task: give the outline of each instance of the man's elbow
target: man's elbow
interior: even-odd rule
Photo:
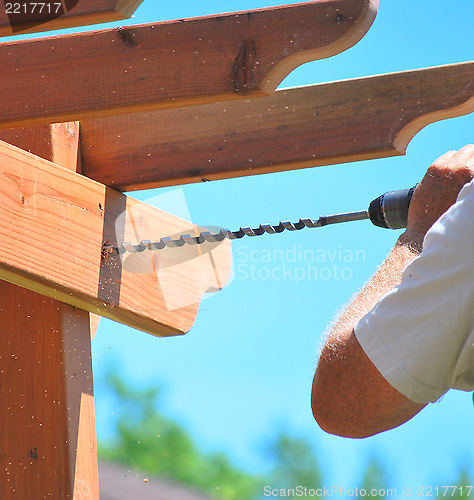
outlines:
[[[328,407],[321,394],[313,388],[311,398],[311,406],[314,419],[320,428],[327,433],[343,437],[353,437],[351,434],[343,423],[341,423],[337,415],[333,411],[329,411]]]
[[[312,409],[315,420],[324,431],[343,437],[356,438],[365,438],[396,427],[409,420],[421,410],[426,405],[413,402],[400,393],[387,382],[370,361],[352,336],[345,348],[334,355],[334,349],[323,349],[313,381],[311,400]]]
[[[367,384],[370,384],[371,375],[366,356],[352,332],[347,332],[337,338],[330,338],[322,350],[313,380],[311,402],[314,417],[319,426],[325,431],[342,437],[364,438],[375,434],[381,430],[373,423],[375,412],[367,390]]]
[[[376,426],[372,427],[370,420],[363,416],[353,408],[348,407],[348,403],[347,399],[343,397],[320,382],[317,372],[314,378],[311,397],[311,402],[312,412],[315,419],[320,428],[327,433],[342,437],[358,439],[369,437],[376,434],[381,431]]]

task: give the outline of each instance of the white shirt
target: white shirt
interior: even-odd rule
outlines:
[[[357,339],[368,356],[387,381],[400,392],[413,401],[422,404],[435,401],[451,388],[467,391],[474,391],[474,179],[462,189],[455,204],[434,224],[425,237],[422,253],[404,271],[400,285],[385,295],[370,313],[359,321],[354,328]]]

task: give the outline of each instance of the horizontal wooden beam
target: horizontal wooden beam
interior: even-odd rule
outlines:
[[[0,13],[0,37],[83,26],[94,24],[118,21],[130,18],[143,0],[73,0],[33,2],[8,2],[4,1]]]
[[[0,140],[7,142],[51,162],[79,173],[82,173],[81,157],[79,139],[79,122],[69,122],[71,123],[47,124],[36,127],[4,130],[0,130]],[[100,317],[94,314],[90,314],[90,326],[91,340],[95,335],[100,321]]]
[[[159,111],[83,121],[81,127],[84,174],[103,183],[124,191],[227,178],[404,154],[408,143],[416,133],[429,123],[474,111],[474,62],[465,63],[277,91],[274,95],[250,100],[226,102],[198,107]]]
[[[103,248],[104,241],[115,246],[127,241],[136,244],[145,239],[154,240],[166,236],[175,236],[183,232],[195,234],[199,229],[190,223],[126,196],[83,176],[0,141],[0,232],[2,239],[0,254],[0,278],[60,301],[160,336],[173,335],[187,332],[194,322],[200,301],[205,292],[219,290],[225,285],[230,271],[230,242],[175,248],[137,254],[126,254],[123,259],[116,255],[104,255]]]
[[[17,42],[0,44],[0,59],[3,63],[0,85],[0,129],[75,120],[101,116],[233,99],[271,93],[289,72],[304,62],[332,56],[351,47],[363,37],[375,18],[378,0],[320,0],[288,6],[184,20]]]

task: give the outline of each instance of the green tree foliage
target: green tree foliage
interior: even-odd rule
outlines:
[[[378,499],[387,496],[388,480],[386,471],[377,459],[372,459],[369,463],[365,471],[362,479],[360,488],[366,491],[374,499]],[[374,495],[375,491],[379,494]]]
[[[261,491],[261,480],[234,467],[226,456],[220,453],[208,454],[201,452],[183,427],[167,418],[155,409],[160,390],[156,388],[142,391],[134,391],[127,387],[116,375],[110,375],[109,379],[110,385],[121,404],[121,411],[117,425],[117,437],[114,442],[99,445],[99,457],[104,460],[120,462],[142,471],[186,484],[214,497],[227,500],[254,500],[257,491]]]
[[[469,498],[473,498],[474,496],[473,481],[468,472],[466,468],[462,468],[459,474],[458,478],[453,484],[453,485],[446,489],[446,487],[439,487],[438,492],[438,496],[442,496],[457,500]]]
[[[268,476],[267,482],[272,488],[281,489],[295,488],[297,486],[306,487],[309,489],[319,489],[322,485],[322,477],[319,466],[314,452],[306,440],[302,438],[289,436],[286,432],[281,432],[273,441],[268,444],[265,451],[273,466],[272,470]]]
[[[109,386],[118,400],[120,411],[116,426],[116,440],[108,443],[99,443],[99,459],[122,463],[141,471],[185,484],[217,499],[226,500],[263,500],[264,486],[269,485],[272,489],[287,490],[298,486],[316,490],[325,486],[314,450],[304,438],[292,436],[285,431],[279,433],[263,448],[271,468],[264,477],[242,471],[233,465],[227,456],[221,453],[203,453],[183,427],[162,414],[158,409],[160,389],[155,388],[138,391],[130,389],[117,375],[108,375]],[[387,473],[378,460],[374,459],[369,462],[361,480],[359,490],[363,489],[374,499],[385,497],[388,486]],[[474,498],[473,482],[466,469],[461,469],[459,477],[447,491],[445,486],[432,487],[432,496],[454,499]],[[373,496],[373,491],[380,492],[378,496]]]

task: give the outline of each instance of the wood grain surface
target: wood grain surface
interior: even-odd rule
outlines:
[[[0,437],[2,452],[0,458],[0,495],[3,500],[23,498],[79,499],[98,500],[98,479],[96,456],[91,372],[87,368],[90,363],[90,348],[88,314],[75,308],[9,283],[3,283],[0,287],[0,319],[2,323],[2,335],[0,345],[0,358],[3,368],[0,373],[0,415],[3,431]],[[79,434],[79,422],[82,428]]]
[[[81,131],[84,173],[91,178],[124,191],[272,172],[404,154],[408,143],[417,132],[430,123],[474,111],[474,62],[457,64],[277,91],[273,95],[254,99],[220,103],[190,108],[174,109],[83,121]]]
[[[5,368],[0,375],[0,417],[5,430],[0,437],[0,495],[2,499],[32,498],[70,498],[86,500],[98,500],[99,494],[97,451],[94,406],[89,314],[74,307],[46,297],[35,292],[4,281],[0,281],[0,318],[2,325],[2,334],[0,342],[0,358]],[[63,123],[10,133],[10,140],[18,144],[27,144],[30,150],[74,172],[80,168],[79,153],[79,123]]]
[[[0,60],[2,64],[2,77],[0,81],[0,129],[76,120],[85,118],[233,99],[271,93],[290,71],[304,62],[332,56],[352,46],[364,36],[375,18],[378,0],[321,0],[288,6],[268,8],[252,11],[99,31],[0,44]]]
[[[138,256],[126,255],[121,259],[117,254],[102,258],[103,242],[108,241],[117,246],[127,240],[136,245],[143,239],[155,240],[165,236],[173,236],[198,230],[193,224],[125,196],[94,181],[0,141],[0,230],[3,236],[3,243],[0,252],[0,278],[56,299],[157,335],[175,335],[187,332],[194,322],[202,295],[209,290],[221,289],[226,282],[230,272],[231,257],[229,241],[201,246],[142,253]]]

